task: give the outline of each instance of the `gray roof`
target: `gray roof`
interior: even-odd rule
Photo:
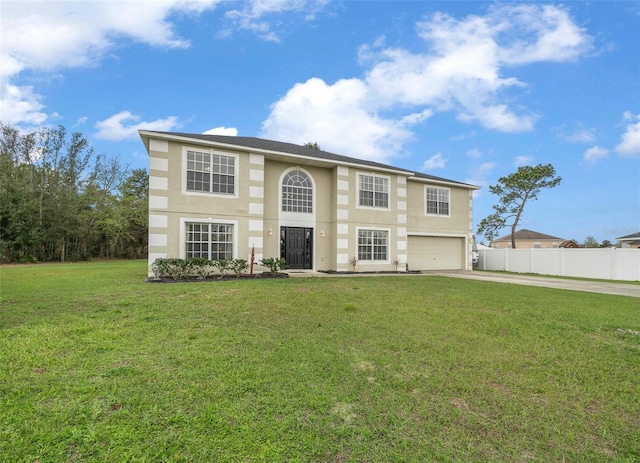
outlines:
[[[404,172],[408,175],[422,179],[456,184],[470,188],[477,188],[476,186],[461,182],[417,172],[403,168],[393,166],[371,161],[341,155],[300,145],[252,137],[247,137],[198,134],[175,132],[143,131],[163,135],[181,137],[211,142],[219,143],[287,154],[303,156],[331,162],[356,164],[373,168],[390,169]]]
[[[553,240],[562,241],[565,239],[557,237],[533,231],[525,229],[521,229],[515,233],[515,240]],[[511,241],[511,234],[508,234],[494,241],[494,242],[503,241]]]
[[[635,233],[617,238],[615,239],[619,240],[625,240],[636,239],[636,238],[640,239],[640,232]]]

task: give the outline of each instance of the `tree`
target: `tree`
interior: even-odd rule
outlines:
[[[85,259],[95,256],[105,257],[140,256],[146,251],[147,242],[148,175],[143,168],[132,172],[120,165],[118,159],[95,154],[87,139],[80,133],[69,134],[64,127],[50,128],[44,127],[26,134],[11,126],[0,122],[0,261],[16,261]]]
[[[555,176],[555,170],[551,164],[533,166],[522,166],[514,173],[499,179],[497,184],[489,186],[489,191],[499,197],[498,204],[492,206],[495,212],[482,220],[478,227],[477,233],[484,235],[490,242],[494,239],[500,229],[511,226],[511,240],[512,248],[516,248],[515,239],[516,228],[522,216],[524,208],[528,201],[535,200],[543,189],[556,187],[561,181],[561,176]]]
[[[321,149],[317,142],[308,142],[303,145],[304,146],[312,149],[319,150]]]
[[[613,245],[610,241],[605,239],[600,243],[599,247],[604,248],[609,248],[613,246]]]
[[[588,236],[585,238],[584,245],[587,248],[595,248],[599,247],[599,244],[596,239],[592,236]]]

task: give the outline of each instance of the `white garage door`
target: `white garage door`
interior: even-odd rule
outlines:
[[[408,236],[408,254],[407,259],[410,270],[439,270],[464,269],[464,238]]]

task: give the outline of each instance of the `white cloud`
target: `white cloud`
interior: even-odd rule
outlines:
[[[24,124],[32,126],[36,126],[42,124],[51,116],[43,112],[44,106],[41,102],[42,98],[41,96],[33,92],[33,87],[29,86],[18,86],[6,84],[1,88],[0,107],[0,112],[3,122],[11,124]]]
[[[216,135],[237,136],[238,132],[237,128],[229,128],[222,126],[220,127],[216,127],[203,132],[203,134],[208,135]]]
[[[441,168],[445,168],[447,161],[439,152],[425,161],[422,166],[422,170],[431,170]]]
[[[50,72],[68,68],[95,66],[112,50],[126,41],[139,42],[150,46],[177,49],[187,48],[190,44],[188,40],[177,35],[172,20],[176,14],[197,15],[221,5],[222,0],[104,1],[97,0],[89,2],[51,1],[13,1],[3,2],[0,18],[0,95],[0,109],[4,121],[14,124],[43,124],[56,115],[44,112],[43,98],[31,87],[20,85],[19,80],[21,71]],[[240,18],[235,28],[247,28],[268,39],[270,24],[260,18],[290,11],[300,11],[308,19],[325,5],[325,1],[282,0],[278,1],[254,0],[243,3],[243,9],[237,12],[236,17]]]
[[[531,165],[534,159],[532,156],[516,156],[514,159],[514,165],[519,167],[521,166]]]
[[[488,182],[488,178],[496,166],[496,163],[490,162],[486,162],[477,167],[473,169],[473,172],[470,178],[466,180],[466,184],[467,183],[481,187],[487,186]],[[474,200],[482,195],[482,190],[474,190],[473,194]]]
[[[562,137],[567,141],[571,143],[591,143],[595,140],[595,136],[592,130],[582,129],[584,130],[579,130],[569,135]]]
[[[520,4],[511,6],[504,5],[493,10],[492,19],[498,32],[497,40],[508,42],[501,48],[500,59],[504,62],[510,64],[525,64],[543,61],[565,61],[574,59],[592,48],[592,38],[587,35],[584,29],[577,26],[570,17],[566,9],[555,5]],[[517,35],[513,41],[514,31]]]
[[[609,156],[609,150],[598,146],[594,146],[585,151],[583,155],[583,159],[589,163],[594,164],[600,160]]]
[[[621,142],[616,146],[615,150],[620,156],[629,158],[640,157],[640,114],[634,115],[630,112],[624,112],[624,120],[633,122],[631,124],[627,125],[625,133],[621,136]]]
[[[37,94],[32,87],[22,86],[15,83],[22,71],[50,72],[58,69],[97,65],[104,55],[124,38],[155,46],[174,48],[186,48],[190,43],[176,35],[168,18],[175,13],[199,13],[214,6],[219,0],[201,1],[176,0],[159,2],[121,2],[117,1],[69,2],[19,1],[3,2],[0,20],[0,63],[0,94],[0,107],[4,120],[13,124],[43,124],[58,114],[45,113],[41,95]]]
[[[134,139],[138,137],[138,130],[169,131],[175,129],[178,124],[176,117],[170,117],[147,122],[145,121],[140,122],[140,117],[135,115],[128,111],[122,111],[103,121],[97,122],[95,126],[99,130],[94,136],[99,139],[103,139],[115,141],[129,139]]]
[[[468,150],[467,149],[466,155],[471,158],[476,159],[480,159],[478,158],[482,157],[482,153],[476,148]]]
[[[232,28],[224,29],[219,35],[226,36],[232,33],[233,30],[238,29],[251,31],[264,40],[276,42],[280,41],[279,31],[274,30],[272,21],[264,19],[285,13],[297,13],[302,16],[302,20],[313,20],[319,11],[325,7],[329,0],[253,0],[239,3],[243,9],[234,9],[226,12],[225,17],[232,22]]]
[[[566,10],[557,6],[529,5],[501,5],[490,9],[485,16],[472,15],[458,20],[445,13],[434,14],[417,23],[417,33],[425,42],[425,51],[421,53],[386,46],[383,38],[377,38],[373,44],[362,46],[359,51],[359,64],[369,67],[362,78],[342,79],[330,85],[317,78],[297,84],[281,99],[272,105],[271,113],[263,125],[263,135],[285,140],[304,142],[315,139],[325,147],[347,154],[383,161],[401,154],[402,145],[412,137],[411,127],[442,111],[454,111],[458,120],[469,123],[478,123],[488,129],[506,132],[532,131],[539,116],[535,112],[512,108],[502,96],[504,91],[523,87],[527,84],[507,75],[509,67],[541,61],[562,61],[577,58],[591,47],[591,37],[573,23]]]
[[[373,112],[367,110],[368,88],[364,82],[358,79],[344,79],[328,86],[322,79],[314,78],[291,88],[284,97],[272,105],[269,117],[262,125],[262,136],[269,138],[301,144],[316,140],[323,149],[357,157],[383,162],[398,154],[403,143],[413,135],[406,128],[407,121],[404,123],[379,117]]]

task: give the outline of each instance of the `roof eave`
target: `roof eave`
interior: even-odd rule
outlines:
[[[277,151],[232,144],[180,135],[164,132],[159,132],[143,130],[138,130],[139,133],[149,153],[149,138],[155,138],[173,141],[195,143],[215,147],[258,153],[268,155],[277,158],[303,160],[310,164],[329,166],[337,166],[352,167],[358,169],[366,169],[393,174],[402,175],[406,176],[409,180],[432,184],[436,184],[474,190],[480,190],[478,186],[451,181],[444,179],[429,179],[416,176],[415,172],[399,168],[380,166],[371,166],[363,163],[343,161],[330,159],[324,159],[298,154],[294,154]]]

